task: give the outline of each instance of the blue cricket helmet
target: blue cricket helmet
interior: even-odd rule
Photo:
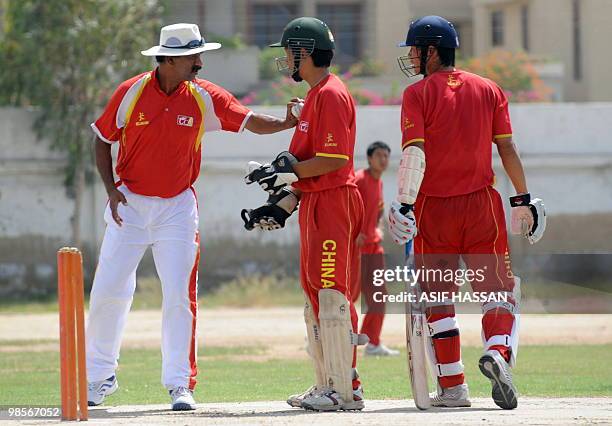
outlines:
[[[451,48],[455,49],[459,47],[459,42],[458,35],[454,26],[451,22],[439,16],[431,15],[422,17],[411,22],[405,42],[398,45],[398,47],[417,46],[433,46],[445,48]]]

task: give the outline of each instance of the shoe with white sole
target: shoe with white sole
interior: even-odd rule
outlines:
[[[504,409],[513,409],[517,407],[518,392],[516,388],[513,384],[512,378],[511,367],[497,350],[487,350],[479,361],[479,367],[481,371],[486,377],[490,379],[492,386],[492,397],[496,405]]]
[[[113,394],[119,387],[115,376],[113,375],[107,379],[99,381],[93,382],[88,383],[88,406],[96,406],[102,404],[106,396]]]
[[[334,390],[328,388],[317,391],[304,398],[301,403],[301,407],[307,410],[320,411],[336,411],[343,410],[347,411],[362,410],[365,405],[363,397],[363,391],[361,386],[357,389],[353,390],[353,401],[344,401],[340,394]]]
[[[361,385],[358,388],[353,390],[353,401],[345,402],[342,407],[342,410],[348,411],[363,410],[365,406],[363,389]]]
[[[172,411],[188,411],[196,409],[196,405],[195,401],[193,397],[193,393],[190,389],[180,386],[176,388],[169,391],[170,395],[172,399]]]
[[[364,353],[367,356],[378,356],[382,357],[391,356],[400,356],[400,351],[389,348],[383,344],[375,345],[368,343],[365,348]]]
[[[301,393],[297,394],[291,395],[288,397],[287,402],[291,407],[300,408],[302,407],[302,401],[316,392],[318,390],[315,384],[305,391]]]
[[[430,399],[432,407],[471,407],[471,402],[469,396],[469,391],[468,386],[466,383],[447,388],[439,388],[438,392],[430,393]]]

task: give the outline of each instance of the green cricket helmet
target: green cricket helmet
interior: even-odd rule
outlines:
[[[304,48],[311,51],[315,48],[322,50],[335,50],[335,45],[334,38],[328,26],[322,21],[313,17],[301,17],[293,20],[286,25],[283,31],[282,37],[280,41],[269,46],[272,47],[297,47]]]
[[[280,72],[288,72],[295,82],[299,82],[303,80],[299,73],[300,65],[303,59],[311,55],[315,49],[324,50],[335,50],[335,45],[334,38],[328,26],[322,21],[316,18],[310,17],[303,17],[292,20],[285,28],[280,41],[269,46],[272,47],[284,47],[291,51],[293,58],[293,67],[290,68],[287,57],[282,57],[276,58],[277,67]]]

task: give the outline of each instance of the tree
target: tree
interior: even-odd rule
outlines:
[[[37,112],[34,129],[38,137],[50,140],[52,147],[66,153],[65,183],[69,195],[75,198],[73,215],[71,219],[73,244],[81,246],[80,216],[86,180],[93,170],[92,151],[92,133],[89,126],[119,82],[151,67],[150,59],[140,55],[139,50],[148,48],[157,37],[166,8],[163,0],[7,0],[0,4],[4,7],[3,32],[0,36],[0,62],[2,66],[0,77],[0,105],[10,105],[22,107],[34,107]]]
[[[496,82],[506,93],[511,102],[546,102],[550,101],[552,90],[544,84],[535,67],[536,60],[523,52],[512,52],[500,50],[494,50],[481,57],[475,57],[458,63],[459,68],[484,76]]]

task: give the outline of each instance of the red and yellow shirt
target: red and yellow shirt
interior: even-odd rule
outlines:
[[[473,192],[493,184],[494,176],[492,165],[492,143],[499,139],[513,136],[508,109],[508,101],[503,91],[491,80],[460,70],[450,72],[436,72],[404,90],[401,117],[402,149],[415,142],[424,142],[426,161],[426,169],[420,192],[428,196],[441,197],[449,197]]]
[[[348,160],[342,168],[327,174],[298,180],[293,186],[305,192],[321,191],[346,185],[355,186],[354,179],[353,156],[355,142],[356,126],[354,101],[347,88],[337,76],[330,74],[310,90],[307,96],[289,148],[290,152],[301,162],[319,156],[337,158],[343,158]]]
[[[355,174],[355,182],[363,201],[364,207],[364,218],[361,232],[365,237],[364,244],[379,243],[382,239],[381,231],[378,229],[379,219],[384,209],[383,188],[382,179],[376,179],[371,175],[367,169],[360,169]]]
[[[205,133],[218,130],[241,132],[251,114],[250,110],[238,102],[235,97],[221,87],[204,80],[184,81],[170,96],[160,89],[155,70],[134,77],[119,85],[102,114],[91,126],[98,137],[108,143],[120,142],[116,173],[124,184],[133,192],[141,195],[168,198],[178,195],[193,184],[199,175],[201,159],[201,144]]]

